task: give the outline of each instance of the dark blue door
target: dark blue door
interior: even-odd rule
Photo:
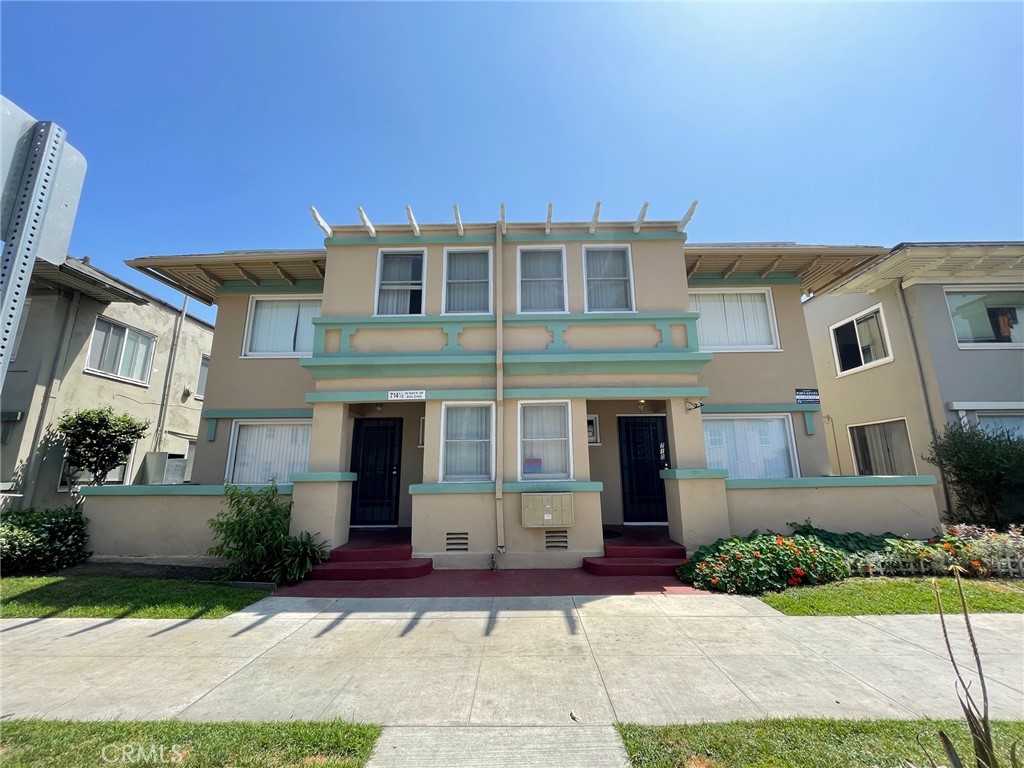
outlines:
[[[658,523],[667,522],[667,511],[664,480],[660,476],[660,470],[669,468],[670,462],[667,441],[666,418],[659,416],[639,416],[635,417],[619,417],[618,424],[624,523]]]
[[[351,470],[358,476],[352,490],[351,525],[364,526],[370,525],[397,526],[399,490],[402,426],[402,419],[372,418],[356,418],[354,424],[353,447]]]

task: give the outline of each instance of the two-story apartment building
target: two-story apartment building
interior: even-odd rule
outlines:
[[[0,446],[0,480],[4,507],[56,507],[75,503],[69,491],[87,478],[69,477],[62,442],[54,427],[63,413],[106,405],[152,424],[125,464],[108,475],[107,482],[118,486],[138,482],[158,483],[188,480],[199,423],[213,331],[212,326],[106,273],[84,260],[68,257],[60,266],[41,261],[36,262],[2,394]],[[180,457],[168,470],[167,457]]]
[[[941,481],[936,487],[938,505],[946,509],[948,502],[937,468],[922,459],[934,436],[955,420],[985,426],[1024,428],[1024,242],[945,242],[937,243],[899,243],[882,259],[864,265],[827,292],[818,294],[804,305],[823,406],[830,460],[836,473],[871,475],[930,473]]]
[[[938,521],[927,478],[829,478],[828,453],[800,296],[832,286],[861,265],[886,255],[887,248],[797,245],[790,243],[688,245],[679,222],[506,223],[468,224],[328,226],[324,249],[149,257],[129,264],[219,308],[192,487],[196,546],[216,505],[199,498],[222,494],[222,483],[261,484],[273,479],[293,498],[293,528],[321,533],[334,545],[344,544],[354,527],[410,527],[413,548],[442,567],[503,567],[568,567],[602,551],[605,526],[667,525],[673,539],[689,546],[809,517],[832,528],[928,532]],[[90,501],[90,513],[123,501],[105,491]]]

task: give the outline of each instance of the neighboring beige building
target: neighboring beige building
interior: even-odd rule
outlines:
[[[80,260],[68,257],[63,265],[36,263],[12,361],[2,390],[2,439],[0,443],[0,471],[5,507],[53,507],[74,503],[68,493],[76,478],[68,478],[54,424],[64,412],[105,405],[152,422],[147,435],[137,445],[127,465],[111,473],[108,484],[184,481],[190,476],[192,451],[196,443],[205,377],[212,338],[212,327]]]
[[[817,384],[801,303],[803,293],[825,291],[861,265],[885,256],[887,248],[760,243],[687,245],[680,222],[632,222],[447,224],[327,227],[324,250],[235,252],[137,259],[129,264],[219,309],[192,485],[173,488],[90,488],[86,512],[95,520],[94,547],[107,554],[201,554],[209,544],[204,522],[216,509],[225,482],[260,485],[275,479],[294,502],[293,529],[322,533],[334,547],[347,541],[352,527],[409,527],[415,553],[450,567],[534,567],[573,567],[602,552],[604,526],[666,525],[673,539],[690,547],[806,518],[831,529],[928,533],[939,523],[928,478],[829,477],[827,438],[813,394]],[[180,540],[168,544],[165,517],[173,509]]]
[[[837,474],[938,474],[938,470],[923,459],[935,434],[954,421],[990,426],[1024,428],[1024,242],[957,242],[953,243],[900,243],[882,259],[863,265],[832,289],[805,302],[804,309],[821,397],[831,466]],[[947,509],[945,490],[940,481],[935,488],[939,508]]]

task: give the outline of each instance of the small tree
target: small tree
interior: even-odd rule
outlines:
[[[976,523],[1000,529],[1010,524],[1024,521],[1024,437],[1017,430],[1008,428],[986,429],[976,425],[964,425],[958,423],[947,426],[944,432],[932,441],[929,452],[922,457],[940,469],[955,497],[958,522]]]
[[[72,413],[65,413],[58,422],[57,429],[64,438],[69,471],[72,476],[79,471],[90,472],[92,485],[102,485],[110,471],[127,461],[136,442],[146,435],[150,422],[137,419],[127,414],[116,414],[111,406],[85,409]]]

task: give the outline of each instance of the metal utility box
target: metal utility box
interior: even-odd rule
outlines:
[[[529,528],[563,528],[573,526],[574,522],[572,498],[572,493],[554,493],[550,494],[536,493],[523,493],[522,498],[522,526]]]

